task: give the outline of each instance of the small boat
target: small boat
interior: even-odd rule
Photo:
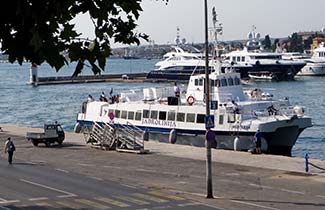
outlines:
[[[257,73],[248,73],[249,78],[254,80],[261,81],[273,81],[277,80],[277,76],[275,74],[267,72],[261,72]]]

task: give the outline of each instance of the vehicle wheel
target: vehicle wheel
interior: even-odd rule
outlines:
[[[38,146],[38,143],[40,143],[36,140],[32,140],[32,144],[35,146]]]
[[[56,142],[60,145],[62,145],[63,141],[64,140],[59,140]]]
[[[45,145],[46,147],[50,147],[51,143],[49,141],[45,141]]]

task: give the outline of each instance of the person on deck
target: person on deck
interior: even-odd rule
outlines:
[[[99,101],[106,102],[108,101],[103,91],[100,96]]]
[[[174,84],[174,89],[175,97],[180,97],[180,89],[176,82]]]
[[[94,97],[93,99],[92,95],[89,94],[88,97],[87,101],[89,102],[93,102],[94,101]]]

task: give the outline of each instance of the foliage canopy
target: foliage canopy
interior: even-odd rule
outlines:
[[[120,43],[126,44],[139,43],[139,39],[143,38],[147,40],[147,34],[135,33],[136,23],[142,10],[140,4],[142,0],[12,0],[6,2],[6,6],[0,7],[0,33],[1,49],[4,54],[7,54],[11,63],[18,61],[20,65],[24,60],[39,65],[45,62],[59,71],[62,66],[71,62],[77,61],[78,62],[74,75],[79,74],[83,68],[85,60],[89,62],[95,74],[99,74],[105,67],[106,59],[111,53],[110,40]],[[94,32],[96,38],[93,40],[83,38],[76,32],[75,25],[70,22],[79,14],[83,14],[88,12],[95,29]]]

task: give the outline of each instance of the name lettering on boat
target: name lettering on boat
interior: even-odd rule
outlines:
[[[173,128],[176,127],[176,122],[172,121],[168,121],[153,119],[142,119],[142,124],[152,125],[165,126]]]
[[[235,124],[237,125],[232,125],[232,129],[238,129],[249,130],[250,128],[250,126],[248,125],[241,125]]]

